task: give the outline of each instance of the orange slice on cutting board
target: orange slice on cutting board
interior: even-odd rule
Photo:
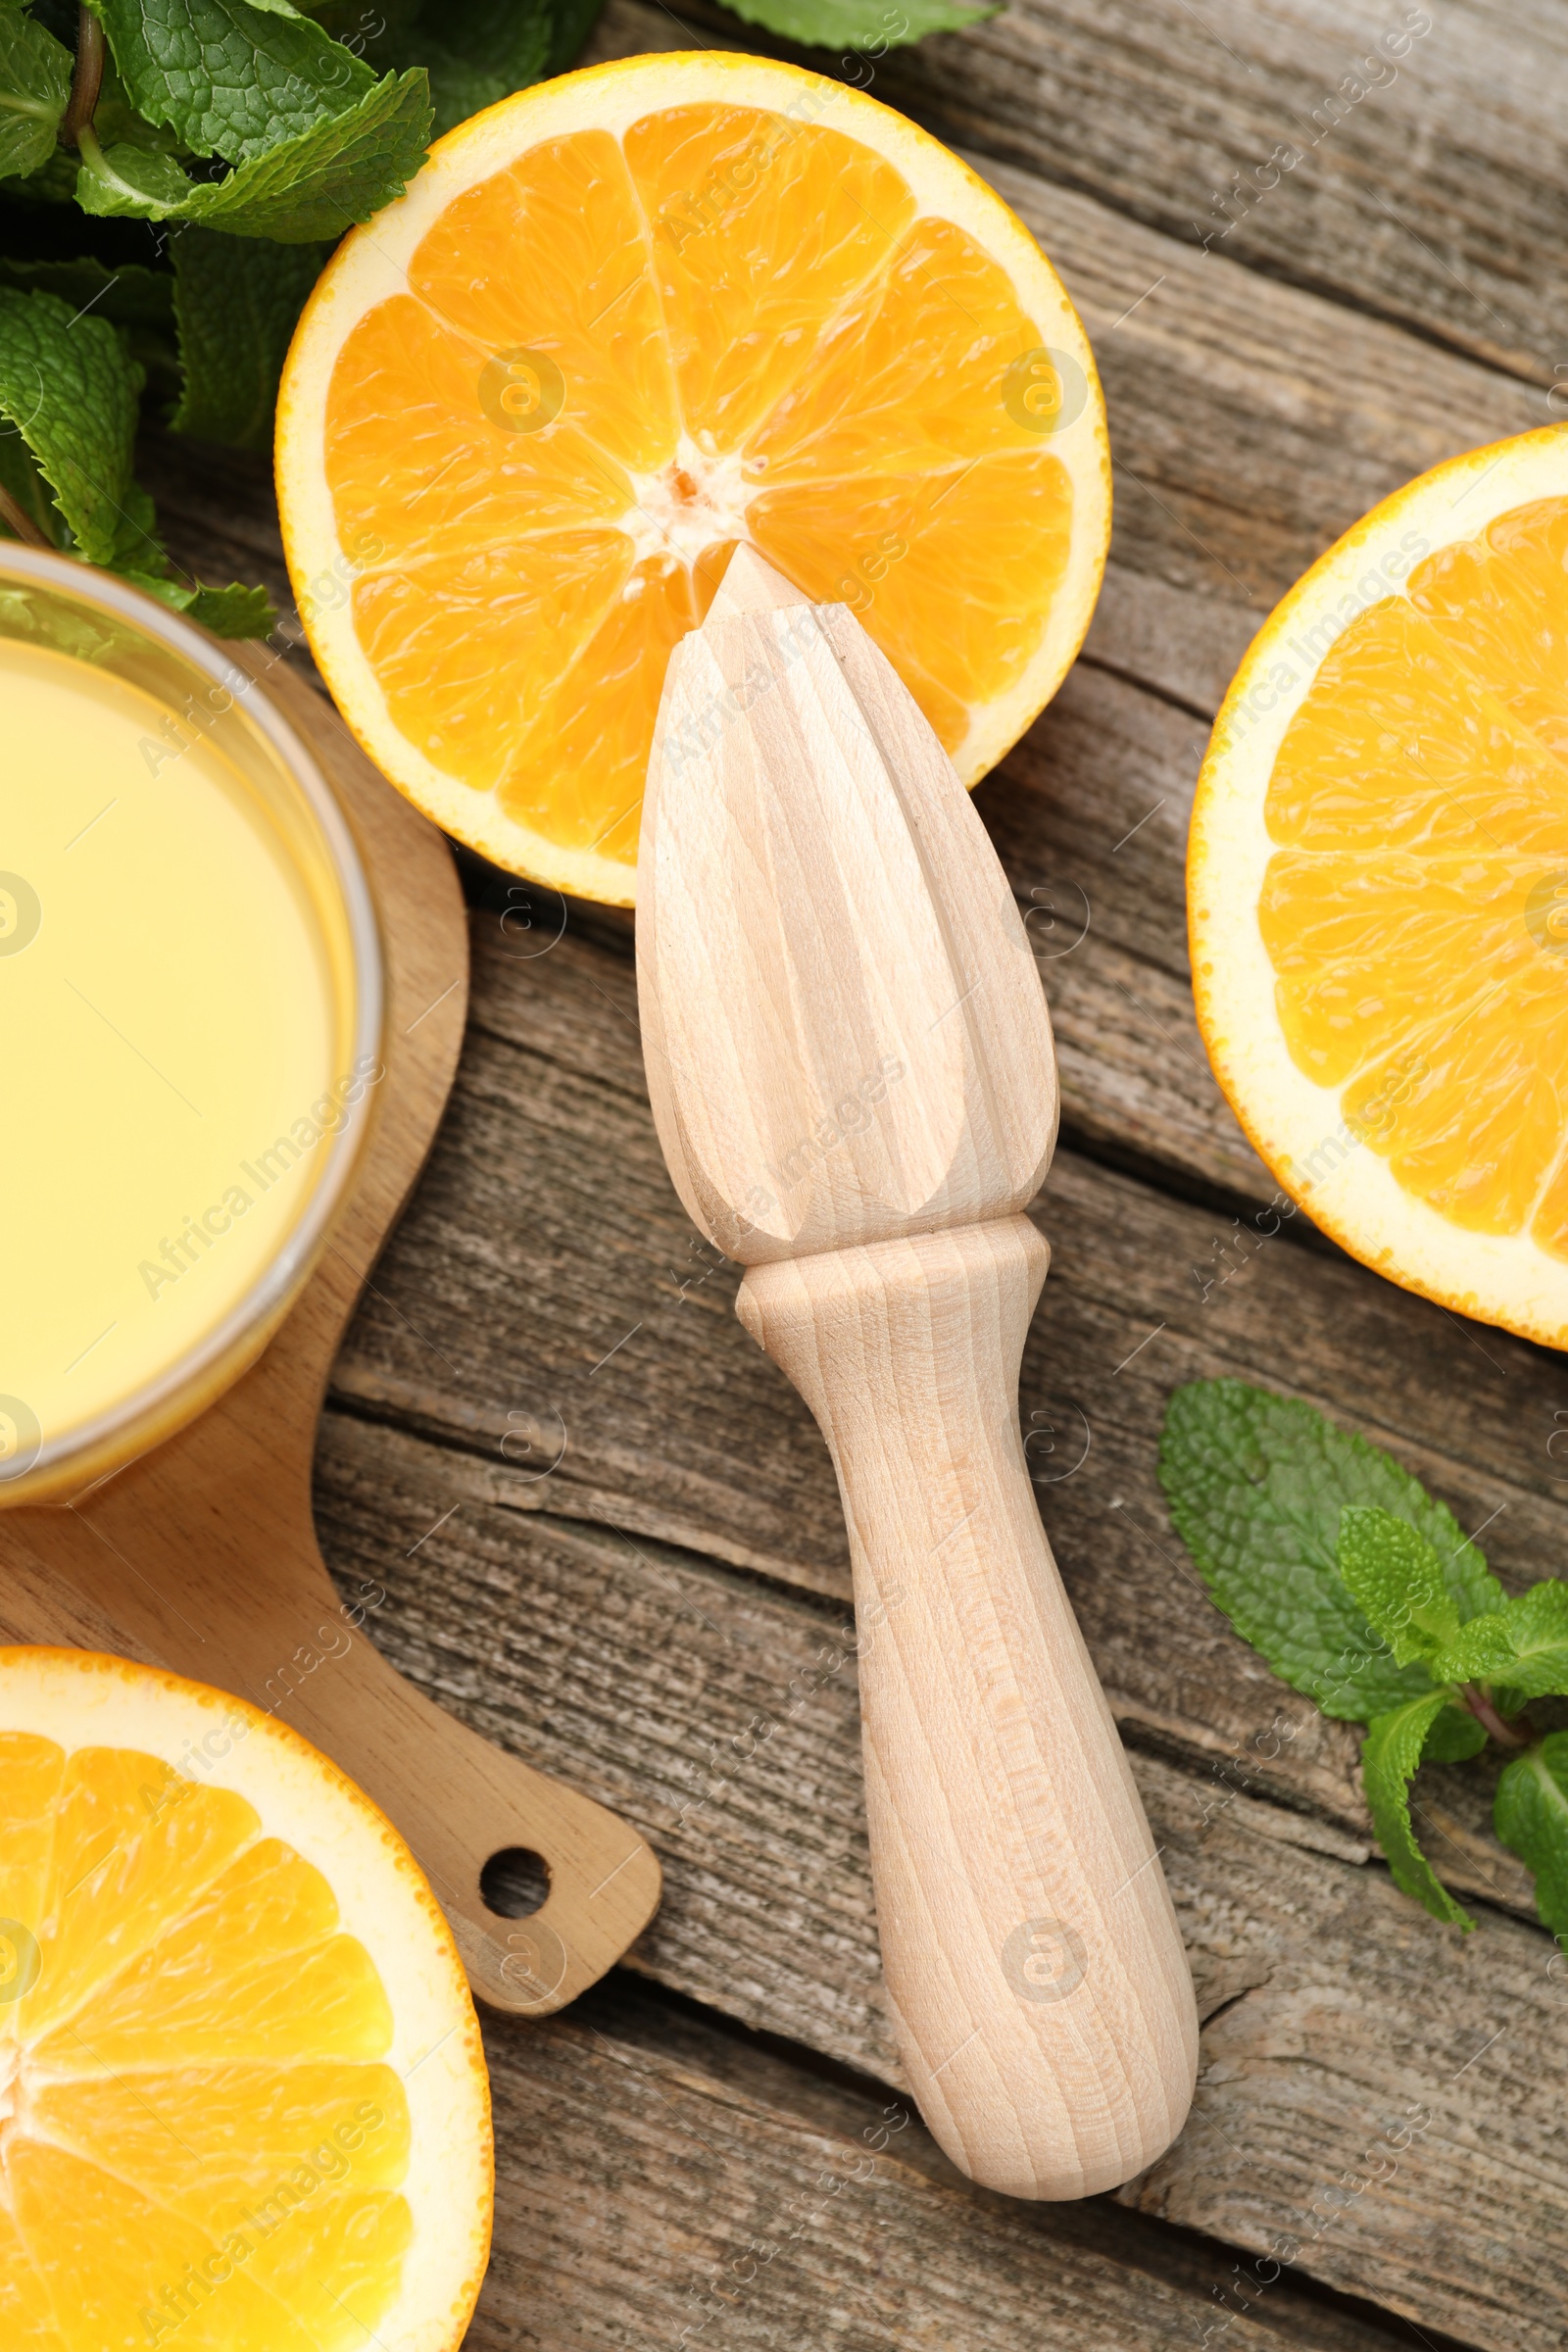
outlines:
[[[456,2352],[471,2315],[487,2259],[494,2183],[488,2087],[475,2014],[449,1929],[406,1846],[364,1795],[302,1739],[238,1698],[121,1660],[73,1650],[0,1648],[0,2340],[13,2352]]]
[[[1425,475],[1373,511],[1296,586],[1260,633],[1228,694],[1199,784],[1189,854],[1189,913],[1198,1013],[1216,1072],[1256,1150],[1317,1223],[1365,1263],[1443,1304],[1558,1347],[1568,1345],[1568,427],[1551,427],[1465,455]]]
[[[290,569],[313,650],[343,713],[384,772],[442,825],[501,864],[585,897],[632,903],[642,784],[669,650],[706,612],[735,545],[747,540],[812,599],[849,602],[907,683],[967,783],[994,765],[1057,687],[1089,624],[1110,522],[1108,448],[1094,360],[1061,284],[1027,232],[991,190],[935,140],[855,89],[785,65],[710,52],[635,59],[565,76],[512,97],[442,139],[404,197],[343,242],[306,310],[283,373],[276,471]]]

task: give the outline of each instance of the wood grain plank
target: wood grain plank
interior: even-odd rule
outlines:
[[[625,1814],[656,1843],[666,1868],[665,1905],[632,1954],[632,1965],[696,1999],[896,2084],[898,2072],[878,1969],[858,1757],[856,1641],[844,1611],[651,1542],[500,1508],[466,1486],[464,1456],[335,1413],[324,1431],[317,1495],[327,1554],[343,1575],[375,1574],[390,1595],[376,1628],[396,1661],[470,1723]],[[1568,2293],[1568,2261],[1559,2226],[1568,2187],[1560,2119],[1568,2082],[1554,1947],[1545,1934],[1486,1908],[1473,1936],[1440,1929],[1396,1891],[1366,1846],[1329,1825],[1138,1752],[1137,1773],[1208,2018],[1194,2119],[1170,2154],[1126,2194],[1135,2203],[1500,2352],[1537,2352],[1540,2312]],[[1381,2186],[1347,2189],[1375,2168]]]
[[[1284,2339],[1309,2352],[1377,2352],[1391,2336],[1354,2311],[1305,2297],[1286,2270],[1244,2318],[1235,2293],[1247,2265],[1105,2203],[1027,2207],[977,2191],[943,2159],[906,2101],[866,2085],[808,2074],[622,1982],[547,2027],[517,2031],[491,2021],[485,2037],[498,2102],[499,2199],[493,2268],[466,2344],[476,2352],[570,2352],[589,2345],[788,2346],[810,2352],[827,2340],[849,2352],[958,2344],[972,2352],[1149,2352],[1200,2341],[1224,2311],[1229,2352],[1261,2352]]]
[[[843,1520],[825,1450],[803,1403],[733,1319],[737,1271],[700,1246],[663,1173],[635,1059],[633,974],[624,956],[570,927],[548,954],[517,961],[497,917],[474,918],[474,1016],[446,1129],[333,1372],[333,1396],[356,1412],[394,1419],[468,1455],[461,1474],[488,1506],[594,1520],[677,1544],[838,1601],[850,1595]],[[1450,1504],[1514,1585],[1557,1570],[1568,1543],[1568,1483],[1548,1448],[1568,1403],[1568,1368],[1559,1357],[1457,1321],[1330,1252],[1190,1204],[1061,1150],[1037,1211],[1054,1259],[1024,1359],[1022,1421],[1045,1519],[1099,1670],[1120,1716],[1210,1770],[1319,1807],[1363,1834],[1353,1736],[1279,1687],[1202,1594],[1167,1526],[1152,1465],[1165,1399],[1178,1379],[1231,1373],[1300,1395],[1386,1445]],[[1523,1874],[1492,1841],[1474,1775],[1434,1785],[1456,1882],[1531,1910]]]

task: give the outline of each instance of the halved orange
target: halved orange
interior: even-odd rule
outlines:
[[[368,1800],[306,1741],[242,1700],[125,1661],[69,1650],[0,1649],[0,2340],[10,2352],[456,2352],[471,2315],[487,2260],[494,2180],[488,2088],[476,2019],[450,1931],[410,1853]]]
[[[343,242],[306,310],[286,367],[278,409],[277,478],[289,563],[311,645],[342,711],[385,773],[444,826],[505,866],[610,903],[632,903],[642,781],[670,647],[704,615],[735,544],[748,539],[812,599],[849,602],[906,679],[968,783],[992,767],[1056,688],[1086,630],[1103,565],[1109,519],[1108,457],[1100,390],[1086,337],[1056,276],[1008,209],[939,143],[860,92],[784,65],[714,52],[632,59],[546,83],[507,100],[441,140],[404,197]]]
[[[1230,689],[1198,788],[1189,858],[1189,912],[1199,1016],[1218,1077],[1256,1149],[1316,1222],[1367,1264],[1442,1303],[1556,1346],[1568,1346],[1568,427],[1551,427],[1465,455],[1436,468],[1374,510],[1296,586],[1260,633]]]

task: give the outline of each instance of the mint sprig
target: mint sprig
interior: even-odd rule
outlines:
[[[270,445],[276,389],[293,327],[321,265],[324,250],[318,245],[283,245],[254,241],[238,248],[226,235],[194,226],[174,240],[172,311],[182,373],[182,389],[171,419],[173,429],[199,439],[262,451]]]
[[[1467,1930],[1474,1924],[1448,1893],[1419,1846],[1410,1816],[1410,1786],[1422,1762],[1463,1762],[1493,1743],[1510,1754],[1494,1801],[1496,1835],[1534,1875],[1539,1914],[1555,1935],[1568,1937],[1568,1732],[1540,1735],[1522,1711],[1530,1699],[1568,1695],[1568,1583],[1550,1578],[1510,1599],[1446,1509],[1387,1454],[1303,1404],[1238,1381],[1220,1380],[1182,1387],[1169,1399],[1158,1468],[1173,1522],[1217,1605],[1281,1677],[1330,1715],[1366,1724],[1362,1782],[1379,1841],[1397,1886],[1441,1920]]]
[[[0,285],[0,487],[7,495],[12,532],[118,571],[160,600],[225,635],[264,633],[271,618],[265,591],[234,586],[217,591],[176,580],[157,535],[153,503],[132,478],[132,455],[143,373],[113,322],[90,316],[74,316],[64,299],[43,289],[25,292]]]

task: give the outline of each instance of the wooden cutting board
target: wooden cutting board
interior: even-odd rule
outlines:
[[[467,932],[455,866],[443,836],[383,781],[318,693],[258,648],[232,648],[312,748],[353,823],[381,917],[387,987],[386,1040],[376,1120],[354,1194],[305,1293],[255,1367],[190,1427],[67,1505],[0,1510],[0,1640],[108,1649],[235,1691],[289,1723],[345,1768],[401,1830],[444,1904],[476,1995],[506,2011],[541,2015],[568,2003],[622,1954],[657,1909],[662,1874],[651,1848],[620,1817],[482,1740],[421,1694],[383,1659],[365,1630],[373,1597],[340,1603],[318,1547],[310,1502],[314,1441],[329,1369],[352,1309],[432,1143],[457,1067],[467,1002]],[[480,1872],[499,1850],[532,1850],[547,1864],[551,1889],[540,1911],[515,1922],[491,1913],[480,1894]]]

